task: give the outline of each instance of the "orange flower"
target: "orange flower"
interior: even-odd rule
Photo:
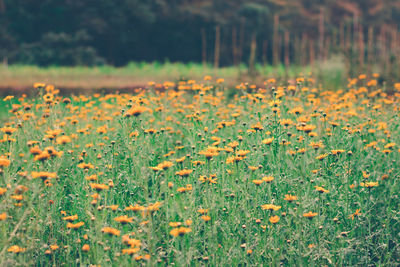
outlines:
[[[78,215],[71,215],[73,216],[68,216],[63,218],[63,220],[68,221],[73,221],[78,219]]]
[[[363,187],[370,188],[378,186],[380,184],[377,182],[364,182],[366,183],[361,183],[359,184]]]
[[[0,129],[2,130],[1,131],[5,133],[6,135],[10,135],[17,130],[17,129],[10,127],[4,127]]]
[[[0,221],[6,220],[7,218],[7,214],[5,213],[1,213],[0,216]]]
[[[273,224],[277,224],[275,223],[279,222],[280,218],[276,215],[275,216],[271,216],[269,219],[269,221]]]
[[[104,184],[90,183],[91,188],[99,191],[101,190],[105,190],[109,189],[109,186]]]
[[[152,110],[151,109],[141,106],[134,106],[128,110],[124,115],[125,117],[129,117],[134,116],[136,117],[140,115],[145,112],[150,112],[151,114]]]
[[[102,227],[102,232],[107,234],[112,235],[118,236],[120,235],[120,231],[114,228],[108,227],[104,227],[103,229]]]
[[[211,217],[207,215],[204,215],[200,217],[206,222],[210,221],[211,219]]]
[[[185,169],[184,170],[178,171],[174,174],[178,175],[182,177],[186,177],[190,175],[193,171],[194,170]]]
[[[92,169],[95,167],[90,163],[81,163],[77,165],[78,168],[85,169]]]
[[[193,189],[191,184],[187,184],[189,185],[186,185],[186,187],[181,187],[176,190],[181,193],[182,193],[190,191]]]
[[[287,194],[286,193],[284,200],[291,202],[299,199],[298,198],[298,197],[293,195]]]
[[[178,163],[182,163],[186,158],[186,156],[184,156],[182,157],[174,160]]]
[[[309,219],[311,219],[317,215],[318,214],[313,212],[309,211],[311,212],[305,213],[304,212],[303,217],[305,217]]]
[[[90,250],[90,246],[88,244],[84,244],[82,247],[82,251],[87,252]]]
[[[219,153],[218,148],[214,147],[208,147],[206,150],[202,151],[199,152],[200,155],[204,155],[207,159],[211,159],[211,158],[219,155]]]
[[[317,191],[321,193],[329,193],[329,190],[327,190],[324,188],[319,186],[315,186],[316,190]]]
[[[37,179],[35,178],[40,178],[44,180],[46,179],[50,179],[53,178],[51,179],[57,178],[57,174],[56,173],[46,172],[33,172],[35,171],[31,172],[32,178]]]
[[[61,136],[56,139],[56,143],[59,144],[63,145],[71,142],[71,138],[68,136],[67,136],[63,135],[65,136]]]
[[[95,174],[85,177],[85,180],[92,181],[94,181],[98,179],[97,175]]]
[[[130,205],[130,206],[125,208],[125,211],[135,211],[133,212],[141,211],[146,208],[144,208],[144,207],[137,204],[135,204],[135,206]]]
[[[170,231],[170,235],[175,236],[173,237],[182,236],[187,233],[191,232],[191,229],[186,227],[180,227],[178,228],[174,228],[174,229]]]
[[[262,178],[262,180],[268,183],[274,180],[274,177],[270,176],[266,176]]]
[[[180,222],[171,222],[170,221],[169,226],[174,227],[178,227],[182,225],[182,223]]]
[[[251,152],[248,150],[238,150],[236,153],[237,156],[240,157],[244,157],[249,153]]]
[[[134,220],[133,219],[132,217],[128,217],[127,215],[122,215],[124,216],[121,216],[114,218],[114,220],[123,224],[130,223]]]
[[[116,211],[117,210],[119,206],[117,205],[111,205],[107,207],[113,211]]]
[[[8,160],[8,159],[4,157],[0,157],[0,167],[8,167],[10,164],[10,160]]]
[[[200,209],[196,212],[200,212],[199,213],[204,215],[204,214],[208,213],[208,209]]]
[[[22,201],[24,197],[22,197],[24,196],[20,194],[18,195],[12,195],[11,198],[17,201]]]
[[[9,247],[7,251],[10,252],[17,254],[25,251],[27,249],[23,248],[22,248],[16,245],[11,246],[10,249]]]
[[[7,191],[7,188],[4,188],[0,187],[0,196],[4,195]]]
[[[141,245],[142,245],[140,240],[134,239],[132,239],[128,236],[130,235],[123,235],[122,237],[122,241],[123,243],[132,247],[141,247]]]
[[[253,180],[252,182],[256,185],[258,186],[262,184],[264,181],[262,180]]]
[[[353,221],[356,215],[357,216],[361,215],[360,210],[361,212],[361,209],[357,209],[355,213],[349,216],[349,219],[350,217]]]
[[[52,156],[46,151],[44,151],[34,157],[34,161],[42,161],[42,162],[50,158]]]
[[[36,147],[32,147],[30,150],[30,153],[34,155],[38,155],[42,153],[42,152],[40,148],[35,146]]]
[[[126,255],[124,254],[130,255],[134,254],[140,251],[140,248],[129,248],[125,249],[122,249],[122,254]]]
[[[79,222],[75,224],[71,223],[67,223],[67,228],[73,229],[77,229],[84,225],[86,223],[82,222]]]

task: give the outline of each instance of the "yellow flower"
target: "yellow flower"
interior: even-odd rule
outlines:
[[[318,160],[322,160],[328,156],[329,154],[326,153],[324,154],[319,155],[315,158]]]
[[[274,137],[270,137],[272,138],[269,138],[262,140],[262,143],[268,145],[272,143],[274,139]]]
[[[49,93],[48,93],[44,95],[43,98],[44,99],[47,104],[48,102],[48,104],[53,102],[54,96],[53,94]]]
[[[214,174],[212,175],[209,176],[211,177],[201,176],[200,175],[199,181],[203,182],[201,183],[206,183],[208,182],[210,184],[215,184],[217,183],[216,179],[217,180],[215,177],[217,176]]]
[[[43,88],[47,85],[44,83],[34,83],[33,87],[36,89],[39,88]]]
[[[363,187],[369,188],[376,187],[380,184],[377,182],[367,182],[363,183],[363,182],[359,184]]]
[[[299,199],[298,198],[298,197],[293,195],[287,194],[286,193],[284,200],[291,202]]]
[[[267,183],[272,182],[274,179],[274,177],[270,176],[266,176],[261,179]]]
[[[14,96],[8,95],[10,96],[6,96],[3,100],[4,101],[8,101],[14,98]]]
[[[10,127],[4,127],[0,129],[2,130],[1,131],[5,133],[6,135],[10,135],[16,131],[17,129]]]
[[[175,237],[179,236],[183,236],[183,235],[191,232],[191,229],[186,227],[180,227],[178,228],[174,228],[174,229],[170,231],[170,235],[174,236]]]
[[[282,206],[279,206],[272,204],[265,204],[260,207],[264,210],[272,210],[277,211],[282,208],[280,207]]]

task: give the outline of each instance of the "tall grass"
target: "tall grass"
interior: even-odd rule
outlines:
[[[169,88],[163,92],[151,89],[134,94],[82,95],[59,98],[52,87],[38,87],[35,99],[19,99],[8,97],[5,101],[13,111],[1,129],[5,135],[1,141],[0,220],[0,266],[21,265],[114,266],[145,265],[176,266],[199,265],[224,266],[252,265],[339,266],[364,265],[395,266],[400,264],[399,159],[399,94],[388,96],[364,77],[354,81],[348,91],[321,91],[314,82],[306,77],[293,84],[270,81],[262,88],[241,84],[229,90],[224,82],[207,79],[200,83],[163,84]],[[145,68],[149,66],[130,65],[131,70]]]

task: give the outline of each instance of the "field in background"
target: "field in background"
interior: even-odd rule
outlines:
[[[145,86],[149,81],[162,82],[167,80],[174,81],[182,79],[187,79],[202,80],[205,75],[211,75],[214,77],[223,77],[229,85],[233,85],[239,82],[250,82],[262,85],[268,77],[294,78],[300,75],[305,75],[311,72],[326,86],[330,89],[338,88],[343,84],[347,77],[346,68],[340,59],[333,59],[327,62],[319,64],[313,67],[301,67],[293,66],[286,69],[283,65],[277,66],[268,66],[256,65],[255,74],[249,75],[247,66],[243,65],[232,67],[224,67],[215,69],[210,65],[205,66],[201,64],[191,63],[186,64],[180,63],[131,63],[128,65],[120,68],[108,66],[90,67],[53,67],[43,68],[35,66],[16,65],[4,66],[0,66],[0,87],[3,91],[3,95],[9,92],[25,91],[31,89],[34,82],[41,82],[53,84],[58,88],[65,90],[122,89],[141,87]]]

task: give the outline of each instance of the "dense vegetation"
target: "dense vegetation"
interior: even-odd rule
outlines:
[[[275,63],[289,61],[304,65],[314,58],[323,58],[336,53],[351,55],[366,54],[373,56],[370,60],[382,58],[382,54],[389,57],[396,55],[391,44],[397,42],[395,37],[400,23],[400,3],[395,0],[353,0],[349,1],[337,0],[205,0],[149,0],[145,1],[135,0],[112,1],[106,0],[83,0],[79,1],[59,0],[34,1],[30,0],[0,0],[0,59],[13,63],[48,65],[92,65],[105,63],[116,65],[123,65],[131,61],[193,61],[197,62],[206,61],[213,62],[217,65],[230,65],[242,62],[249,63],[253,61]],[[367,42],[372,42],[373,48],[368,49]],[[360,45],[360,37],[365,45]]]
[[[134,264],[167,266],[208,265],[214,266],[259,265],[349,266],[356,265],[398,266],[400,257],[399,165],[400,157],[399,107],[400,83],[396,83],[390,96],[380,87],[376,75],[369,77],[362,75],[346,83],[347,90],[331,91],[320,90],[311,77],[299,77],[295,83],[270,79],[261,87],[243,83],[228,89],[223,79],[212,80],[208,75],[202,82],[191,81],[150,83],[148,90],[139,90],[133,94],[95,94],[60,97],[53,85],[35,84],[36,96],[32,98],[9,96],[3,99],[10,111],[10,116],[0,129],[4,135],[0,143],[0,266],[32,265],[39,266],[87,266],[93,264],[104,266],[128,266]]]

